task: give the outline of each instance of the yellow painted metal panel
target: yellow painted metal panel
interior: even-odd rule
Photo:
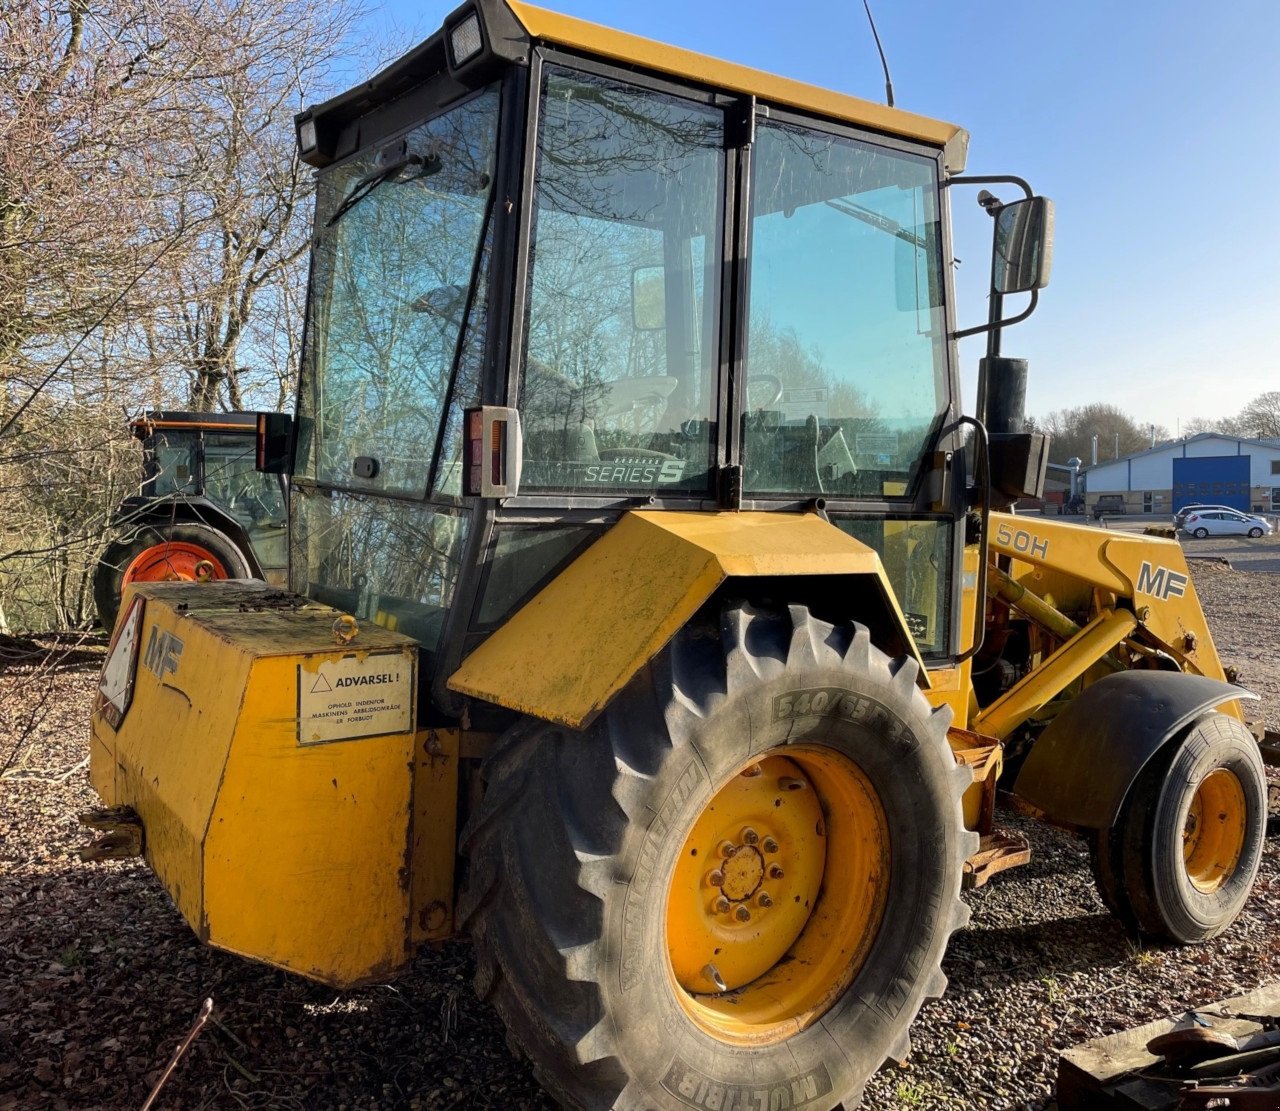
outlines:
[[[685,624],[726,575],[712,554],[633,512],[622,519],[472,653],[448,681],[451,689],[578,728]]]
[[[416,736],[414,766],[414,809],[411,856],[411,937],[414,942],[446,938],[453,934],[454,865],[457,853],[456,834],[458,803],[458,771],[461,735],[457,729],[422,730]]]
[[[1131,602],[1145,635],[1160,644],[1187,672],[1222,680],[1225,676],[1179,541],[1129,534],[1041,518],[991,514],[991,548],[1033,568],[1043,568]],[[1239,703],[1224,704],[1223,711],[1241,718]],[[1022,580],[1015,564],[1012,577]],[[1027,587],[1040,594],[1031,582]]]
[[[967,132],[954,125],[828,90],[608,28],[514,0],[509,0],[510,8],[532,37],[729,91],[753,95],[765,101],[843,120],[854,124],[940,146],[950,143],[955,151],[948,168],[954,173],[963,170]]]
[[[189,622],[174,608],[152,600],[158,588],[150,584],[137,588],[147,597],[132,701],[117,733],[96,715],[92,729],[99,742],[91,748],[91,761],[114,758],[114,805],[131,805],[143,819],[145,856],[186,919],[199,931],[201,922],[202,844],[212,802],[220,781],[247,677],[249,659],[197,625]]]
[[[340,986],[384,978],[408,959],[410,942],[410,843],[414,787],[413,676],[417,646],[408,638],[371,627],[345,648],[335,644],[332,610],[273,592],[264,584],[222,583],[213,585],[147,584],[142,650],[132,702],[117,734],[96,718],[91,756],[95,784],[114,779],[112,802],[132,805],[143,820],[147,859],[194,930],[212,944]],[[390,687],[405,694],[404,730],[365,737],[358,730],[386,720],[369,709],[389,688],[364,681],[363,659],[396,656],[405,680]],[[327,744],[302,735],[300,675],[313,700],[333,694]],[[357,679],[349,699],[347,682],[315,695],[324,664],[332,677]],[[279,651],[292,641],[293,654]]]
[[[575,728],[582,727],[672,638],[727,576],[873,575],[901,630],[907,627],[874,551],[813,514],[630,512],[470,655],[448,681],[451,689]]]
[[[210,943],[331,983],[346,985],[385,979],[408,959],[409,872],[408,865],[413,748],[410,732],[300,746],[296,720],[298,658],[270,657],[255,660],[212,816],[205,852],[205,925]]]

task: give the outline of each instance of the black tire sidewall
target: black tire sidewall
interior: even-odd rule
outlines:
[[[1197,539],[1204,539],[1208,537],[1208,530],[1201,528],[1197,528],[1192,532],[1192,536]]]
[[[1247,899],[1260,862],[1266,823],[1266,779],[1256,743],[1242,724],[1222,714],[1214,714],[1195,723],[1181,741],[1165,775],[1152,812],[1150,828],[1151,895],[1170,936],[1187,943],[1211,938],[1232,922]],[[1211,894],[1200,891],[1191,884],[1184,864],[1183,833],[1190,804],[1202,780],[1218,768],[1234,773],[1244,792],[1246,808],[1244,839],[1237,868],[1223,886]]]
[[[951,933],[962,865],[961,824],[953,758],[945,743],[935,744],[939,726],[922,696],[900,683],[891,686],[889,664],[880,656],[866,676],[828,666],[784,673],[733,694],[692,732],[689,745],[672,751],[651,784],[653,821],[630,831],[621,855],[623,879],[605,912],[608,975],[602,984],[608,1014],[645,1032],[623,1039],[629,1049],[628,1070],[655,1093],[662,1086],[683,1104],[713,1106],[713,1093],[737,1089],[745,1106],[763,1095],[765,1106],[782,1086],[796,1107],[828,1095],[831,1101],[853,1095],[904,1039]],[[733,1045],[714,1037],[691,1020],[675,998],[668,957],[663,910],[677,856],[693,823],[713,796],[750,758],[794,744],[824,745],[853,759],[877,791],[888,822],[892,859],[882,928],[852,984],[818,1022],[766,1050]],[[841,691],[847,696],[834,713],[799,717],[780,714],[780,696],[791,695],[795,707],[804,691]],[[673,1092],[683,1084],[685,1099]]]

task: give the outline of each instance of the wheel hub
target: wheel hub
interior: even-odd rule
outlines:
[[[1243,849],[1246,807],[1244,792],[1236,776],[1226,768],[1218,768],[1204,778],[1192,799],[1183,827],[1183,853],[1188,879],[1197,890],[1209,894],[1221,888],[1234,873]]]
[[[732,902],[741,902],[752,897],[760,887],[765,871],[764,859],[758,849],[749,845],[734,846],[720,873],[721,882],[716,885],[727,899]]]
[[[755,1042],[784,1036],[810,1023],[853,977],[878,931],[888,877],[888,834],[883,809],[865,776],[852,762],[828,750],[797,746],[747,764],[713,796],[693,825],[677,858],[666,905],[666,933],[673,980],[683,1004],[700,1024],[718,1036]]]

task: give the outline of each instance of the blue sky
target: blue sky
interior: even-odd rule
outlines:
[[[898,106],[958,123],[971,131],[968,173],[1018,173],[1056,204],[1055,274],[1034,317],[1005,333],[1004,351],[1031,359],[1028,410],[1037,414],[1099,400],[1120,406],[1137,420],[1175,428],[1188,419],[1232,415],[1258,393],[1280,388],[1280,221],[1272,193],[1280,176],[1280,6],[1273,0],[1233,0],[1213,6],[1184,0],[1079,0],[996,6],[934,0],[873,0],[872,6],[892,72]],[[560,0],[546,5],[576,16],[874,100],[884,100],[883,77],[860,0],[646,0]],[[961,326],[983,319],[991,224],[964,190],[953,199]],[[368,16],[369,29],[407,44],[428,36],[455,5],[392,0]],[[979,338],[960,347],[969,410],[982,342]]]

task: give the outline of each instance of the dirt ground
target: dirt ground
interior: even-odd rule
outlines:
[[[157,1106],[167,1108],[549,1108],[525,1064],[509,1055],[501,1024],[472,994],[470,950],[461,942],[421,953],[409,974],[385,987],[341,993],[201,947],[141,862],[81,865],[74,852],[85,840],[74,815],[97,804],[85,778],[87,708],[101,657],[101,644],[50,656],[0,658],[0,799],[0,1109],[139,1108],[206,998],[213,999],[213,1019],[177,1067]],[[1047,1108],[1059,1051],[1081,1041],[1280,979],[1280,844],[1269,836],[1254,896],[1233,928],[1209,944],[1189,949],[1140,946],[1105,913],[1094,891],[1083,845],[1061,833],[1001,815],[1001,823],[1023,829],[1033,841],[1034,861],[967,895],[974,921],[954,937],[944,967],[951,984],[944,998],[927,1004],[913,1030],[914,1052],[905,1065],[883,1069],[868,1086],[866,1108]],[[1193,574],[1224,661],[1239,665],[1245,683],[1261,694],[1269,727],[1280,728],[1280,576],[1196,563]]]

